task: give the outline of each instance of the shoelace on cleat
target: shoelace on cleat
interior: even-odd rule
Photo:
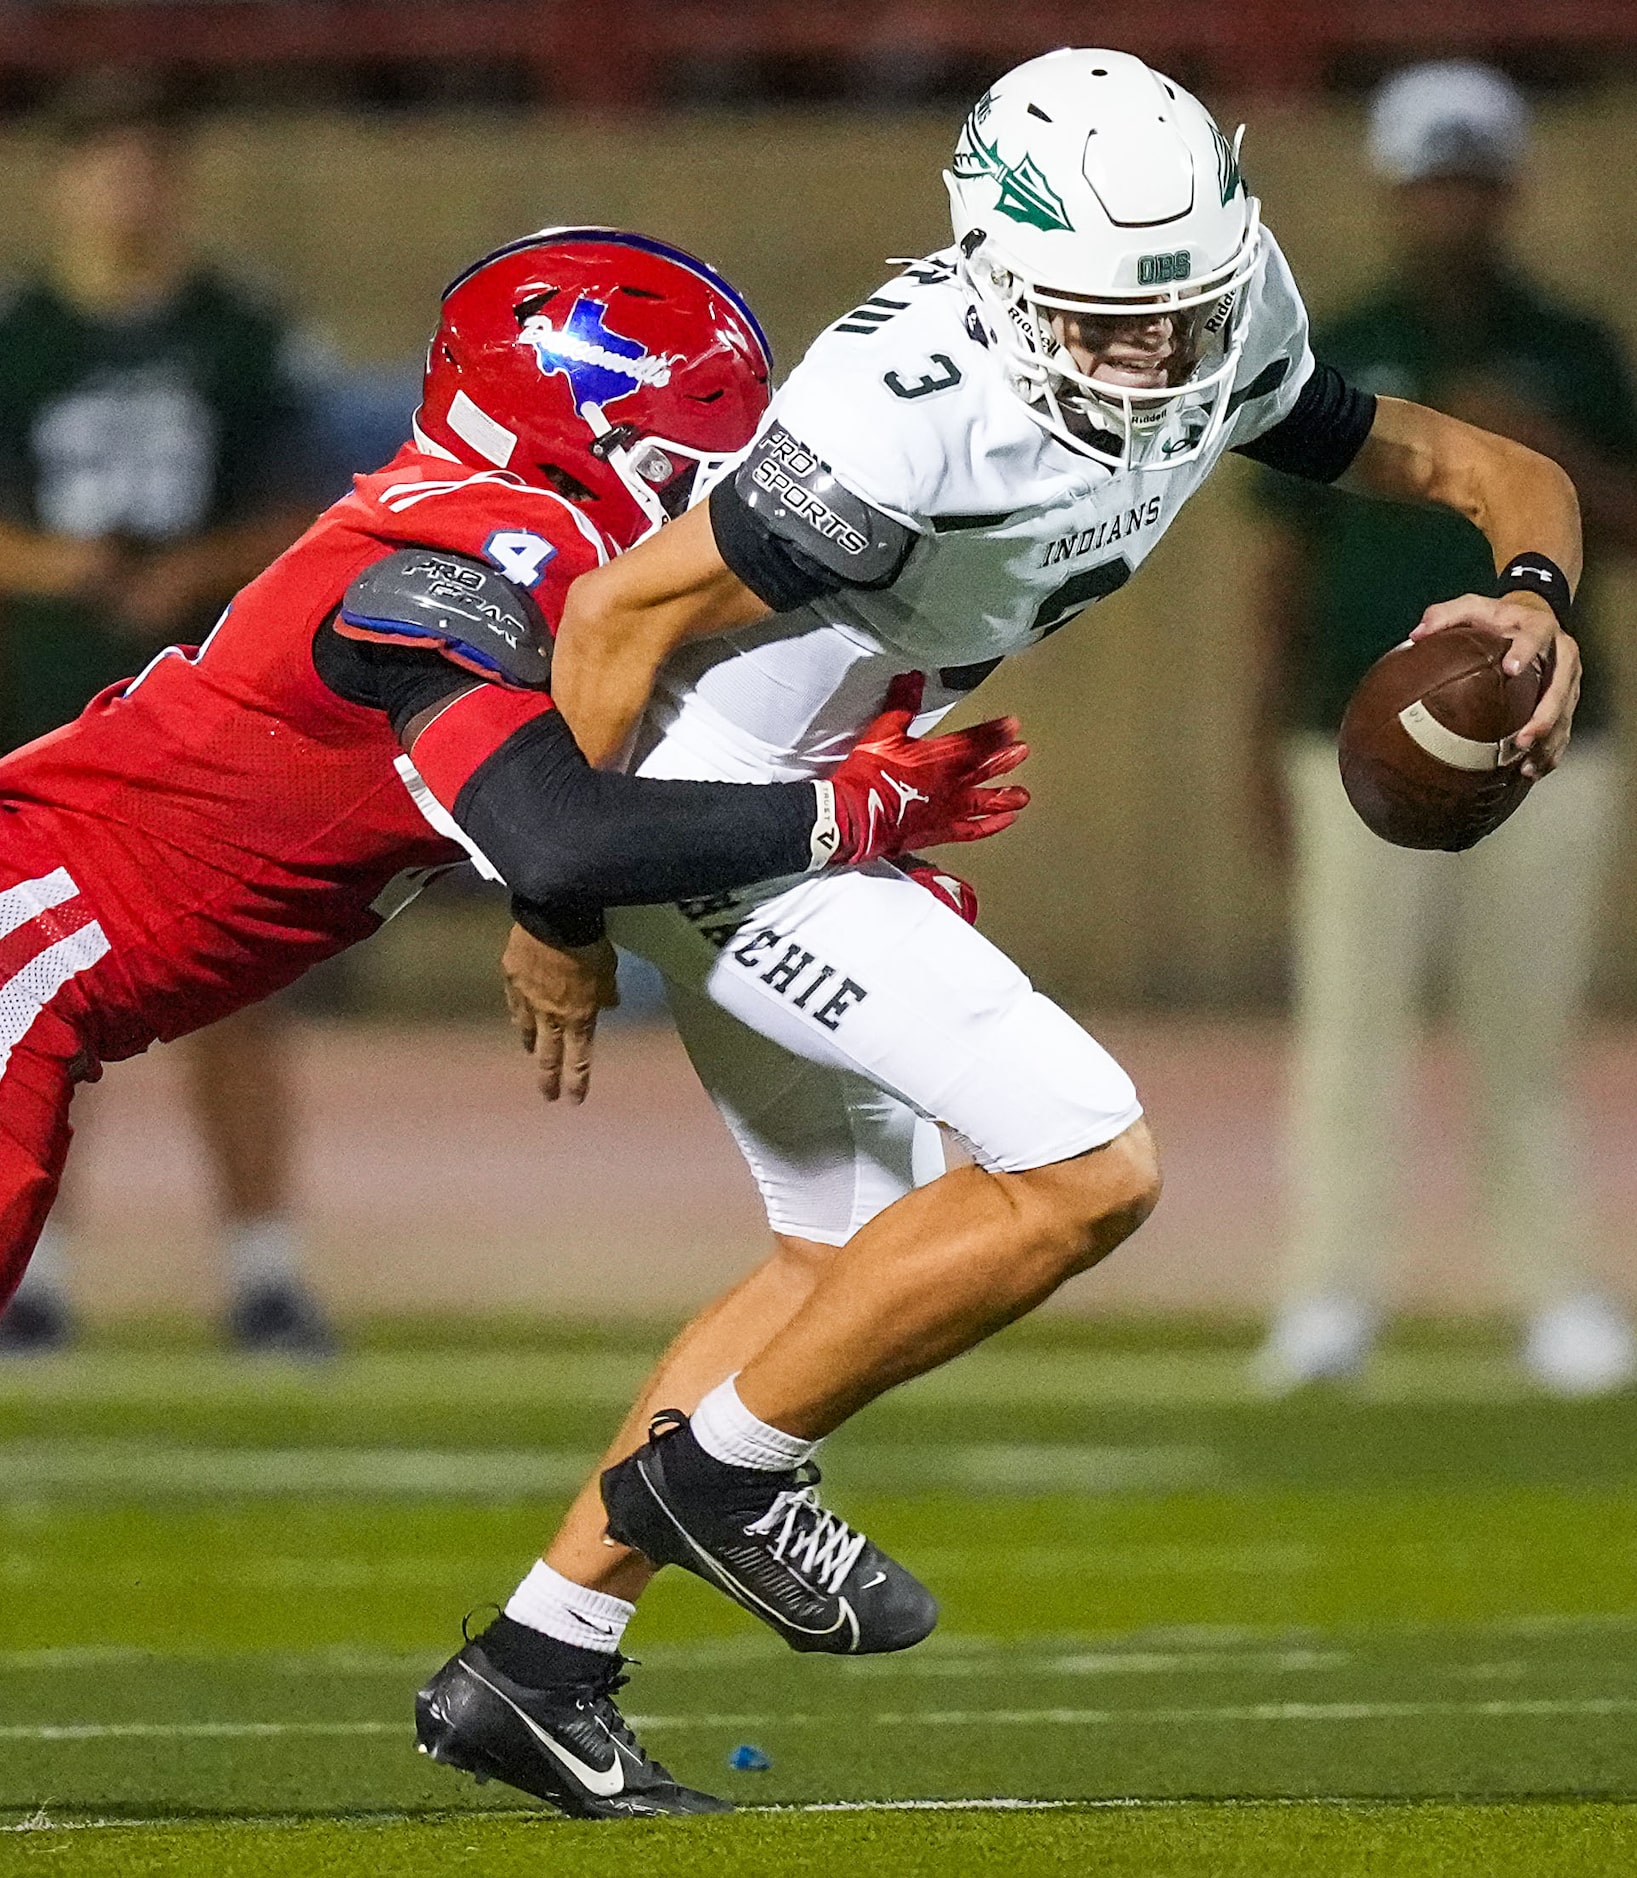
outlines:
[[[646,1758],[645,1753],[613,1698],[631,1679],[623,1672],[633,1660],[616,1653],[606,1674],[586,1687],[586,1693],[577,1699],[577,1706],[591,1714],[613,1739],[628,1747],[640,1758]]]
[[[867,1542],[866,1534],[854,1532],[844,1521],[819,1503],[816,1483],[779,1492],[762,1517],[743,1529],[748,1536],[772,1536],[772,1556],[811,1578],[832,1595],[837,1594]]]
[[[623,1672],[638,1660],[616,1653],[609,1673],[590,1687],[589,1698],[581,1698],[578,1705],[592,1716],[616,1745],[625,1747],[647,1772],[651,1783],[675,1783],[668,1767],[649,1756],[613,1698],[631,1679]]]

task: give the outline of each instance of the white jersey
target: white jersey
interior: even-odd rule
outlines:
[[[682,649],[663,670],[635,755],[642,775],[782,781],[822,772],[844,756],[899,671],[925,672],[929,714],[951,707],[1001,659],[1030,647],[1127,582],[1224,451],[1262,435],[1287,415],[1313,368],[1305,309],[1283,254],[1267,233],[1248,293],[1245,348],[1226,421],[1208,449],[1173,469],[1112,470],[1075,451],[1034,420],[1011,388],[954,274],[952,250],[916,264],[820,335],[773,401],[762,432],[779,425],[809,449],[853,495],[914,531],[915,543],[898,576],[884,590],[846,588],[739,631]]]

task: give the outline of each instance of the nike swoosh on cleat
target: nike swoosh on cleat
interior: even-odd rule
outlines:
[[[859,1589],[866,1591],[886,1581],[887,1573],[878,1571],[875,1576]]]
[[[608,1769],[600,1771],[588,1766],[536,1723],[520,1706],[468,1664],[462,1663],[458,1667],[493,1693],[515,1713],[540,1743],[564,1768],[567,1772],[590,1792],[600,1798],[608,1798],[623,1793],[625,1786],[625,1765],[616,1744],[613,1763]]]
[[[666,1503],[639,1458],[637,1465],[637,1473],[656,1504],[690,1548],[730,1595],[747,1607],[768,1613],[779,1627],[805,1636],[820,1637],[832,1635],[850,1625],[854,1649],[859,1641],[859,1628],[855,1614],[846,1598],[838,1598],[838,1616],[833,1624],[822,1629],[809,1628],[790,1620],[739,1581],[694,1539]]]

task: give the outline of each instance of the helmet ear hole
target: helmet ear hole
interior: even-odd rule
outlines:
[[[535,466],[541,479],[551,488],[566,499],[579,504],[595,500],[595,492],[583,482],[561,466],[550,462],[541,462]]]

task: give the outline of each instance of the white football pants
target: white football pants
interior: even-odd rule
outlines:
[[[944,1171],[938,1123],[958,1137],[985,1170],[1017,1173],[1073,1157],[1116,1138],[1142,1115],[1134,1087],[1118,1063],[986,939],[896,868],[878,865],[671,906],[619,910],[608,917],[613,940],[652,962],[665,978],[675,1017],[690,1058],[746,1157],[775,1231],[838,1246],[893,1201]]]

